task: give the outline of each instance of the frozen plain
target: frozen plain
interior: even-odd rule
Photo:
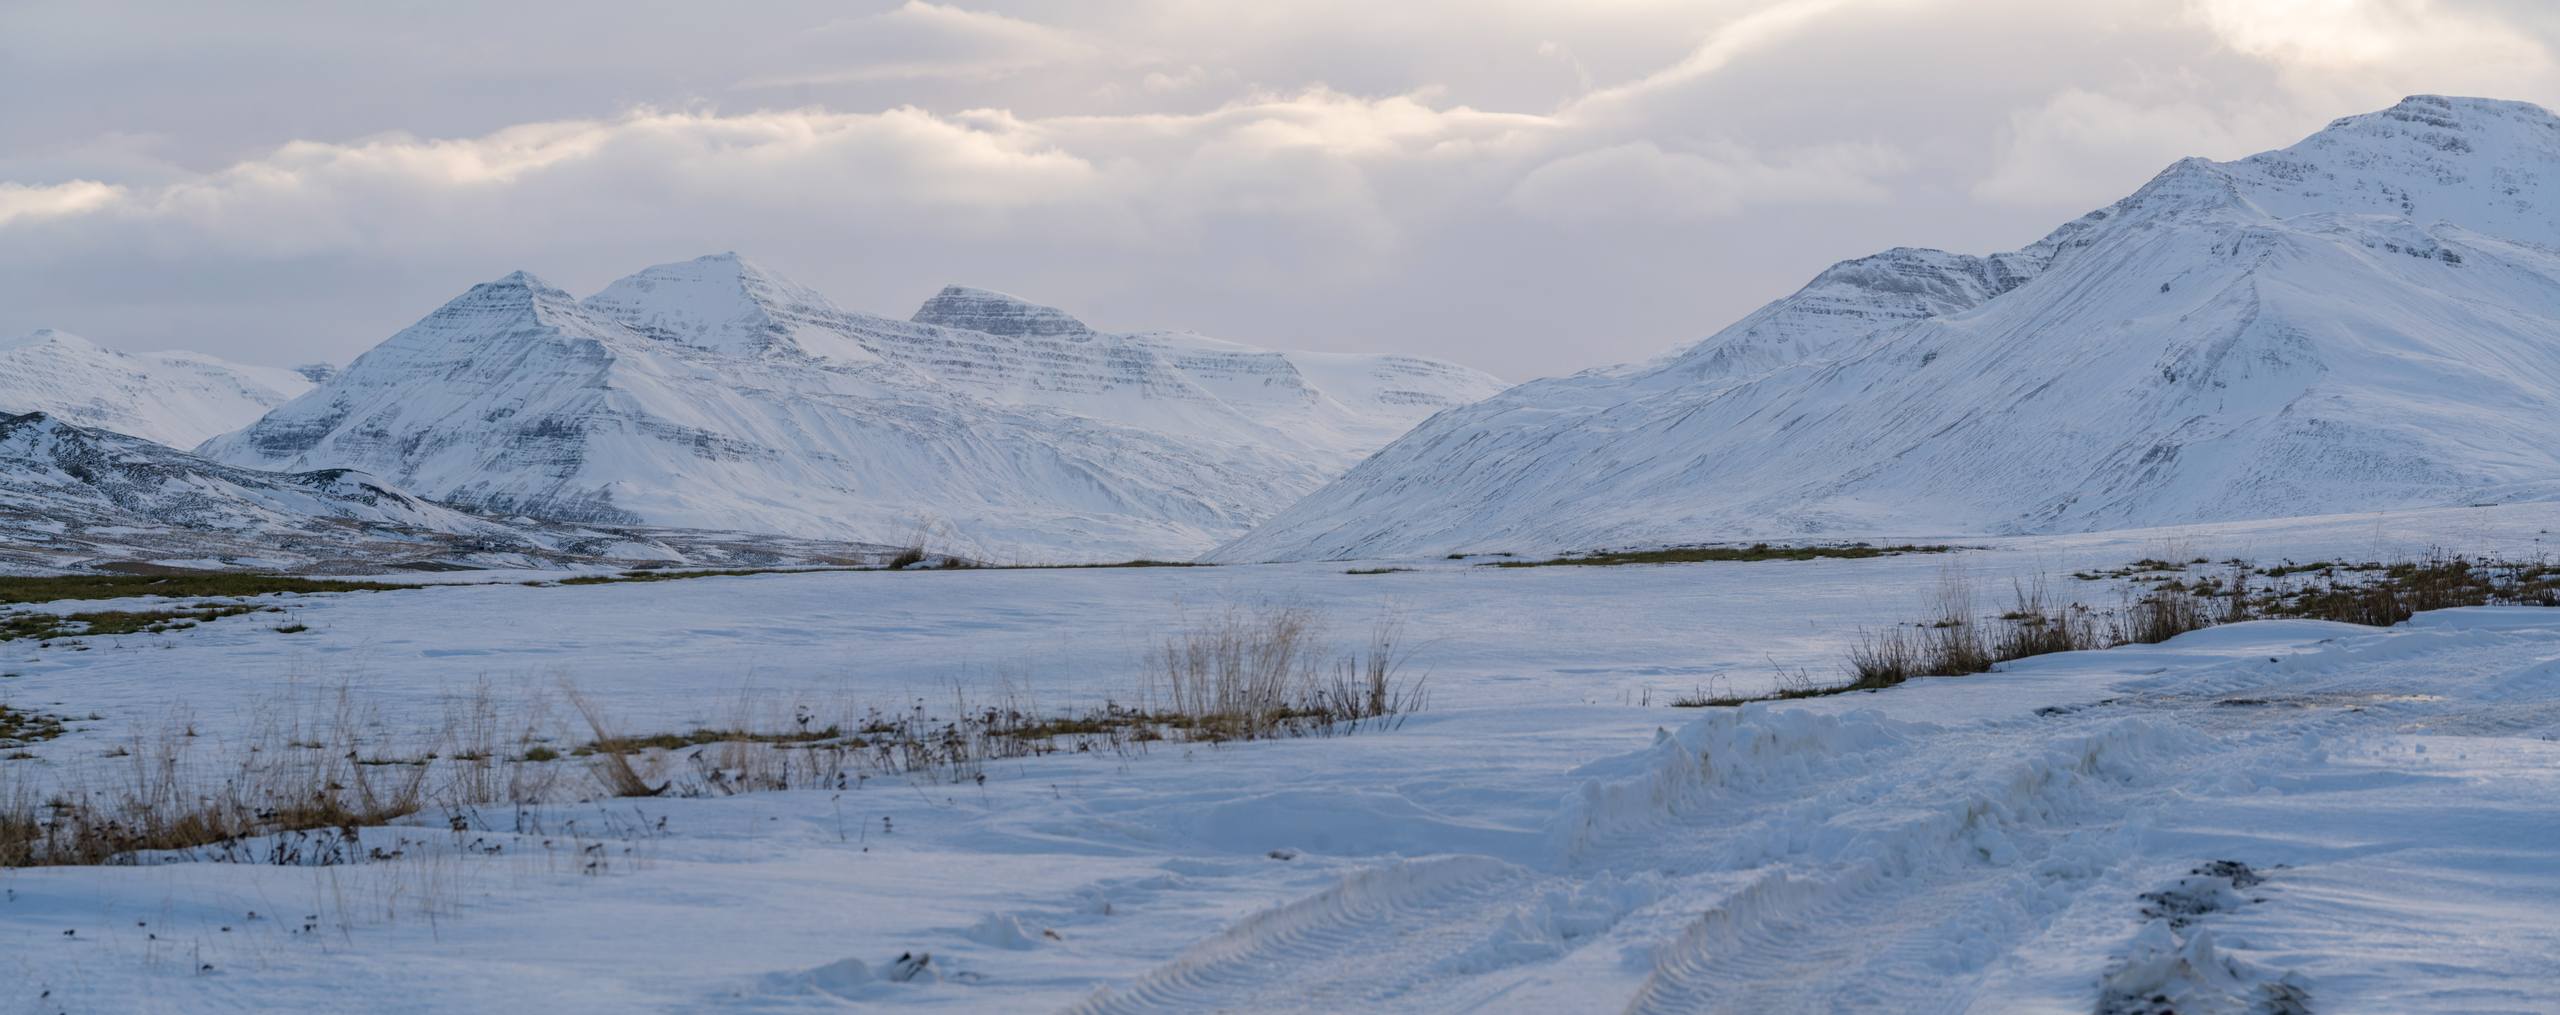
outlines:
[[[1433,701],[1403,728],[1341,737],[996,763],[982,785],[874,780],[855,790],[560,805],[497,853],[464,852],[436,819],[368,836],[414,842],[403,859],[317,869],[213,863],[10,871],[0,877],[0,1010],[822,1010],[871,1006],[952,1010],[2093,1010],[2105,993],[2176,998],[2180,1011],[2278,1010],[2292,992],[2333,1011],[2552,1011],[2560,991],[2560,610],[2448,610],[2390,630],[2273,621],[2198,632],[2165,645],[2026,660],[1995,673],[1781,706],[1693,712],[1664,703],[1694,689],[1753,691],[1781,667],[1829,676],[1856,630],[1912,618],[1951,567],[1993,590],[2032,575],[2099,605],[2119,593],[2066,575],[2155,556],[2390,559],[2428,551],[2545,553],[2560,507],[2512,506],[1965,542],[1966,552],[1859,560],[1504,570],[1434,559],[1401,574],[1346,575],[1347,563],[1180,569],[773,575],[582,587],[475,586],[291,600],[292,636],[257,614],[166,634],[98,638],[87,652],[0,644],[0,702],[100,718],[10,764],[14,778],[68,777],[186,703],[189,721],[218,736],[300,690],[348,686],[391,725],[426,724],[464,687],[576,684],[634,730],[718,724],[745,687],[774,699],[903,703],[1012,689],[1052,708],[1133,694],[1142,649],[1193,613],[1268,600],[1313,606],[1351,639],[1383,612],[1403,617]],[[2189,875],[2214,860],[2248,864],[2251,884]],[[2144,918],[2162,899],[2196,902],[2178,927]],[[897,958],[923,952],[928,970],[897,981]]]

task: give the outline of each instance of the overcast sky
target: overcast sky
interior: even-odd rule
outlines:
[[[2178,156],[2245,156],[2418,91],[2560,102],[2560,17],[2543,2],[2472,0],[1031,0],[704,3],[631,0],[239,3],[13,0],[0,6],[0,337],[53,326],[124,349],[189,348],[262,364],[349,359],[474,283],[526,268],[582,295],[645,265],[734,248],[852,308],[902,317],[946,281],[1006,290],[1116,329],[1178,328],[1279,348],[1405,351],[1462,361],[1515,380],[1648,357],[1703,337],[1835,261],[1905,244],[1981,253],[2010,248],[2128,192]]]

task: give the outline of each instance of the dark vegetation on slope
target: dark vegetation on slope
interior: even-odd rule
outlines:
[[[82,637],[177,631],[228,617],[283,611],[278,605],[243,600],[248,597],[410,589],[417,586],[379,582],[327,580],[243,572],[172,572],[148,574],[85,574],[27,577],[0,577],[0,604],[104,600],[147,597],[199,599],[195,602],[159,608],[65,612],[22,610],[0,613],[0,641],[35,640],[43,642]],[[306,628],[290,622],[275,629],[290,634]]]
[[[77,637],[166,632],[186,629],[222,618],[260,612],[282,612],[281,607],[242,603],[206,602],[180,608],[162,610],[81,612],[58,614],[36,611],[21,611],[0,615],[0,641],[30,639],[46,642]],[[290,625],[293,634],[305,628],[298,625]]]
[[[1483,563],[1476,566],[1511,568],[1562,566],[1599,566],[1712,562],[1741,562],[1775,560],[1856,559],[1918,553],[1945,553],[1953,548],[1947,545],[1909,545],[1877,546],[1863,543],[1842,545],[1778,545],[1759,543],[1740,547],[1699,546],[1580,554],[1535,561],[1506,560]]]
[[[30,744],[60,737],[65,730],[65,717],[15,708],[0,703],[0,749],[21,749]]]
[[[52,576],[0,576],[0,604],[107,599],[144,596],[180,598],[234,597],[284,593],[306,594],[327,592],[400,590],[414,587],[409,585],[355,580],[318,579],[262,573],[205,571],[152,574],[75,574]]]
[[[574,586],[773,574],[797,574],[829,572],[1094,569],[1205,567],[1215,565],[1142,559],[1116,562],[1072,564],[995,564],[948,556],[927,555],[918,550],[903,551],[880,565],[850,566],[741,568],[729,569],[651,569],[626,571],[616,574],[583,575],[550,582],[530,581],[525,584]]]
[[[877,567],[798,567],[691,570],[634,570],[613,574],[582,575],[550,581],[533,580],[523,583],[532,586],[550,585],[571,586],[658,582],[711,577],[730,577],[788,573],[792,574],[826,572],[873,570]]]
[[[408,590],[426,586],[358,580],[320,579],[250,572],[169,571],[146,574],[75,574],[51,576],[0,576],[0,605],[146,597],[197,598]],[[0,613],[0,641],[58,639],[182,630],[221,618],[261,612],[280,612],[280,607],[242,602],[201,601],[169,608],[58,613],[30,610]],[[1098,564],[996,565],[909,549],[879,565],[705,569],[644,569],[521,582],[528,586],[582,586],[776,574],[896,570],[983,570],[1185,567],[1210,565],[1142,559]],[[274,627],[278,633],[300,633],[308,628],[296,622]]]

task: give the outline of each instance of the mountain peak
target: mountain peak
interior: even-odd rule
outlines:
[[[797,342],[802,330],[796,326],[808,318],[845,316],[822,296],[784,278],[732,250],[650,267],[618,280],[584,301],[584,307],[652,338],[733,353],[750,354]],[[859,359],[871,358],[857,349],[838,348],[846,343],[822,343],[831,354]]]
[[[477,313],[506,312],[536,312],[550,305],[575,302],[569,294],[529,271],[517,270],[497,279],[477,284],[445,305],[438,313],[465,311]]]
[[[214,435],[240,426],[307,389],[302,379],[281,370],[232,363],[207,354],[180,351],[130,352],[100,347],[67,332],[45,329],[0,342],[0,413],[42,411],[60,420],[120,433],[176,447],[191,447]]]
[[[21,337],[0,342],[0,350],[52,345],[78,350],[89,350],[97,348],[93,343],[75,334],[50,328],[39,328]]]
[[[483,285],[493,289],[521,289],[540,294],[566,293],[529,271],[520,269]]]
[[[2257,209],[2279,218],[2305,214],[2380,215],[2403,219],[2422,229],[2445,223],[2510,239],[2560,245],[2560,175],[2546,169],[2560,162],[2560,117],[2530,102],[2415,94],[2386,109],[2337,119],[2295,145],[2215,165]]]
[[[2465,155],[2482,147],[2503,148],[2521,141],[2548,150],[2560,136],[2560,117],[2534,103],[2487,98],[2422,94],[2409,96],[2382,110],[2338,118],[2288,152],[2307,146],[2335,145],[2349,139],[2402,143],[2438,154]]]
[[[715,279],[746,286],[762,281],[769,284],[790,285],[762,264],[734,251],[722,251],[696,257],[689,260],[651,266],[630,277]]]
[[[1002,292],[949,284],[922,305],[910,320],[915,322],[1013,337],[1068,337],[1090,335],[1092,330],[1079,320],[1053,307],[1036,304]]]
[[[557,328],[565,323],[576,331],[588,330],[573,322],[585,315],[572,296],[529,272],[520,270],[494,280],[473,285],[397,335],[389,343],[439,345],[458,336],[495,334],[517,328]]]
[[[45,411],[34,411],[15,415],[0,409],[0,442],[38,440],[49,437],[58,438],[66,433],[76,435],[80,432],[78,428]]]
[[[2560,119],[2543,107],[2530,102],[2482,97],[2415,94],[2406,97],[2391,107],[2371,115],[2407,120],[2417,120],[2463,114],[2480,115],[2560,123]]]

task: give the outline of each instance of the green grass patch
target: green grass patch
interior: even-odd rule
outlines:
[[[901,564],[896,559],[882,565],[854,566],[753,568],[702,570],[635,570],[614,574],[584,575],[561,579],[551,584],[566,586],[581,586],[772,574],[800,574],[834,572],[871,572],[901,570],[926,558],[918,557]],[[919,570],[1008,570],[1178,568],[1214,566],[1208,564],[1141,559],[1115,562],[1067,564],[991,564],[945,557],[942,562]]]
[[[1918,553],[1942,553],[1952,551],[1952,546],[1909,544],[1882,546],[1863,543],[1840,545],[1778,545],[1759,543],[1746,546],[1700,546],[1574,555],[1536,561],[1499,561],[1476,565],[1485,567],[1514,568],[1561,566],[1604,566],[1717,562],[1743,562],[1777,560],[1860,559]]]
[[[1749,703],[1796,700],[1836,695],[1861,688],[1843,685],[1816,687],[1788,687],[1758,694],[1744,695],[1714,695],[1694,693],[1677,697],[1671,701],[1671,707],[1684,708],[1736,707]]]
[[[55,739],[65,733],[65,718],[60,716],[22,710],[0,704],[0,748],[20,748],[30,744]]]
[[[54,576],[0,577],[0,604],[112,599],[145,596],[181,598],[242,597],[281,593],[305,594],[335,592],[405,590],[416,586],[402,584],[351,580],[333,580],[240,572],[188,572],[164,574],[81,574]]]
[[[27,610],[0,616],[0,641],[29,639],[42,641],[93,636],[167,632],[186,629],[222,618],[260,612],[281,612],[278,607],[247,603],[207,603],[179,609],[140,611],[104,611],[57,614]]]
[[[1196,562],[1170,561],[1142,558],[1125,561],[1089,563],[1048,564],[1022,564],[1000,565],[990,564],[972,565],[970,569],[1008,570],[1165,568],[1213,567],[1218,565]]]
[[[584,575],[561,579],[554,584],[565,586],[575,586],[655,582],[701,578],[873,570],[877,567],[833,567],[791,568],[782,567],[704,570],[635,570],[609,575]]]
[[[845,736],[840,727],[832,725],[823,728],[776,731],[730,730],[699,728],[686,733],[663,733],[635,736],[617,736],[604,738],[576,748],[572,753],[581,757],[600,753],[629,754],[651,749],[673,750],[724,742],[781,745],[819,743],[841,739]]]

